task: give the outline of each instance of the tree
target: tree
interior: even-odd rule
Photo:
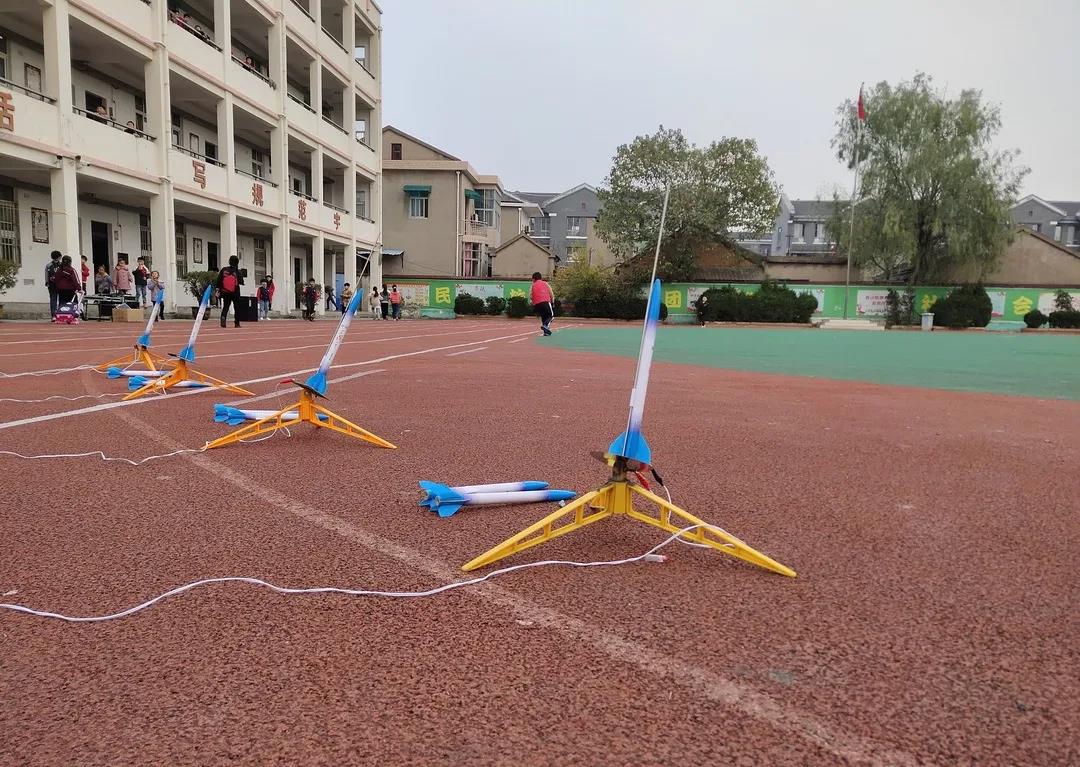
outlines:
[[[693,272],[695,251],[703,245],[730,241],[730,232],[740,230],[758,231],[771,229],[779,193],[765,158],[759,155],[756,142],[749,139],[724,138],[703,147],[693,146],[678,129],[664,129],[662,125],[656,134],[636,137],[632,143],[618,146],[611,170],[598,194],[603,205],[596,229],[618,258],[627,261],[647,254],[649,267],[659,227],[665,185],[670,181],[671,191],[658,273],[665,280],[689,279]]]
[[[1000,109],[984,102],[980,91],[965,90],[954,100],[932,90],[932,78],[920,73],[911,81],[894,86],[882,81],[865,94],[866,119],[856,142],[858,121],[854,103],[848,100],[838,108],[838,131],[832,143],[839,159],[854,169],[856,151],[861,159],[858,198],[855,202],[854,239],[850,236],[850,204],[839,204],[829,228],[841,251],[851,248],[854,262],[885,278],[904,278],[910,285],[946,279],[960,267],[973,267],[981,279],[994,267],[1012,236],[1008,226],[1010,201],[1015,199],[1027,169],[1013,165],[1017,152],[993,150],[992,142],[1001,127]]]

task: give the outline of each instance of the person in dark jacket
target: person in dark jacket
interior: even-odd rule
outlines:
[[[230,307],[234,309],[234,327],[240,327],[238,308],[238,300],[240,296],[240,289],[244,282],[239,266],[239,258],[234,255],[229,257],[229,264],[220,270],[216,282],[216,287],[222,302],[221,306],[220,327],[226,327],[227,318]]]
[[[58,305],[67,304],[74,300],[76,294],[81,288],[82,283],[78,273],[72,265],[72,260],[70,256],[62,256],[61,265],[52,273],[52,283],[57,295]]]
[[[58,306],[58,301],[55,286],[53,280],[54,273],[61,267],[62,254],[59,250],[55,250],[51,252],[50,262],[46,265],[45,272],[45,281],[49,297],[50,311],[50,317],[54,317]]]
[[[319,291],[312,277],[304,289],[304,303],[305,309],[303,318],[314,322],[316,312],[315,308],[319,297]]]

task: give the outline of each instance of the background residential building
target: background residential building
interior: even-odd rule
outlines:
[[[504,210],[510,215],[509,230],[516,235],[520,212],[514,204],[504,205],[504,192],[497,176],[479,174],[469,163],[392,126],[382,129],[384,189],[384,243],[385,271],[389,277],[414,276],[497,277],[491,255],[502,243]]]
[[[1080,251],[1080,201],[1046,201],[1032,194],[1018,201],[1010,210],[1011,219],[1014,224],[1021,226],[1075,251]]]
[[[53,249],[111,268],[119,258],[145,257],[167,279],[166,310],[195,303],[182,284],[188,271],[217,269],[235,253],[248,273],[246,293],[269,271],[277,282],[274,311],[295,308],[294,283],[312,276],[322,285],[337,276],[354,284],[372,253],[371,274],[379,282],[380,156],[368,138],[379,123],[381,9],[371,0],[289,0],[278,13],[261,0],[181,0],[174,4],[191,19],[175,18],[164,0],[125,3],[122,18],[113,0],[52,0],[0,4],[0,257],[19,263],[18,284],[2,297],[8,314],[41,314],[48,309],[43,267]]]
[[[595,226],[602,207],[595,188],[583,183],[564,192],[558,193],[514,192],[514,197],[534,206],[529,225],[529,235],[540,244],[549,249],[559,266],[581,260],[597,266],[613,266],[615,259],[609,247],[596,233]]]

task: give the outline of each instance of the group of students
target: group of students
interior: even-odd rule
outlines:
[[[404,301],[396,283],[388,289],[384,284],[381,291],[376,286],[368,298],[368,305],[372,319],[400,320]],[[355,295],[350,283],[345,282],[340,295],[335,298],[333,286],[324,286],[325,310],[337,309],[342,315],[346,313],[349,305]],[[302,319],[314,321],[316,313],[315,308],[321,295],[313,277],[301,288],[301,297],[303,304]]]
[[[164,289],[164,283],[156,270],[149,270],[143,257],[139,257],[136,269],[130,270],[125,259],[119,259],[111,274],[106,269],[104,265],[99,265],[94,276],[93,287],[96,295],[129,295],[133,288],[140,307],[154,304]],[[76,271],[71,258],[54,249],[50,255],[50,260],[45,269],[45,281],[49,295],[51,320],[55,323],[58,308],[74,303],[80,293],[85,294],[90,283],[91,272],[86,255],[81,257],[81,270]]]

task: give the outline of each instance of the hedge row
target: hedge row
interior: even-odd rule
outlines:
[[[761,322],[768,323],[808,323],[817,307],[817,299],[811,294],[798,294],[786,287],[768,281],[763,283],[757,293],[745,293],[729,286],[710,289],[704,293],[706,301],[702,316],[707,321]]]

